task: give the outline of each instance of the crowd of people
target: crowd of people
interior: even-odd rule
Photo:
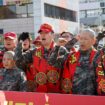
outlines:
[[[39,30],[38,31],[39,36],[33,41],[32,40],[31,35],[27,32],[23,32],[17,39],[17,37],[16,33],[12,32],[8,32],[4,34],[4,46],[0,51],[0,90],[9,91],[18,91],[35,92],[56,93],[69,94],[90,95],[105,95],[105,47],[97,51],[97,47],[100,40],[105,37],[105,32],[103,32],[97,35],[96,34],[92,29],[85,29],[81,31],[81,32],[74,36],[72,33],[68,32],[63,32],[60,34],[57,42],[54,41],[54,31],[51,25],[50,25],[46,23],[41,25]],[[78,41],[79,47],[77,51],[74,46]],[[34,48],[33,49],[32,44],[34,44]]]

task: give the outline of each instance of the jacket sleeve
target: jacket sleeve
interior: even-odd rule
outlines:
[[[27,91],[28,90],[27,85],[27,81],[26,76],[24,72],[20,72],[19,87],[19,91]]]
[[[61,46],[62,47],[58,46],[55,46],[55,47],[50,56],[48,60],[48,63],[53,66],[59,68],[63,68],[63,64],[64,64],[66,57],[67,59],[68,53],[68,52],[66,48]]]
[[[68,42],[65,46],[65,47],[69,52],[71,48],[76,44],[78,40],[75,38],[71,39],[73,40],[68,41]]]
[[[16,48],[15,51],[15,58],[14,58],[16,61],[17,66],[19,66],[18,63],[22,64],[23,65],[30,63],[34,62],[33,61],[33,55],[35,51],[35,49],[30,50],[25,52],[24,54],[22,51],[22,43],[19,43]]]
[[[97,73],[97,69],[99,61],[100,61],[101,51],[98,51],[95,56],[92,62],[92,69],[95,75],[94,74],[93,81],[96,91],[96,96],[98,94],[97,91],[98,84],[97,81],[98,77]]]

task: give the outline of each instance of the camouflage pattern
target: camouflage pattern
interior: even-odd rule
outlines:
[[[2,48],[0,52],[0,68],[3,68],[2,59],[5,51],[6,53],[7,49],[6,48]]]
[[[15,51],[15,55],[16,65],[20,68],[22,68],[22,66],[29,64],[33,62],[33,55],[35,51],[35,49],[31,49],[27,51],[23,52],[22,49],[22,43],[19,43],[16,48]]]
[[[22,53],[22,43],[19,43],[16,49],[15,50],[15,58],[17,62],[20,61],[18,62],[22,62],[23,65],[27,65],[31,63],[32,63],[33,68],[32,72],[33,71],[31,75],[34,75],[34,78],[29,81],[28,84],[32,90],[33,92],[33,85],[34,87],[34,91],[40,92],[44,91],[42,92],[56,92],[54,91],[58,92],[57,90],[58,88],[55,89],[54,87],[57,87],[59,81],[59,77],[57,73],[57,69],[56,71],[55,68],[51,67],[50,66],[47,62],[48,58],[49,58],[50,54],[51,53],[54,46],[54,45],[53,41],[49,50],[43,47],[39,48],[40,49],[35,49],[28,51],[24,53]],[[50,78],[46,78],[46,76],[48,77]],[[55,76],[54,77],[54,78],[51,77]],[[53,70],[55,71],[50,71]],[[39,78],[42,77],[44,78]]]
[[[16,66],[21,69],[24,70],[25,74],[27,69],[28,70],[29,70],[29,66],[25,61],[21,59],[17,59],[17,56],[16,59]],[[22,51],[22,53],[23,55],[27,53],[27,52],[31,52],[32,50],[32,48],[29,49],[25,51]]]
[[[95,77],[95,73],[94,68],[93,70],[91,64],[90,60],[90,56],[91,52],[89,49],[89,51],[85,51],[84,53],[84,51],[80,51],[80,55],[77,67],[76,68],[73,78],[72,85],[73,83],[72,90],[73,94],[79,94],[88,95],[92,95],[96,94],[96,90],[95,85],[96,84]]]
[[[73,40],[68,41],[68,42],[65,46],[65,47],[68,51],[72,50],[70,49],[73,48],[74,44],[77,43],[78,40],[75,38],[71,39]]]
[[[24,72],[17,68],[9,69],[2,68],[1,70],[0,68],[0,90],[11,91],[27,91],[26,77]]]
[[[23,52],[22,47],[22,43],[21,42],[19,43],[18,44],[15,50],[15,54],[16,66],[21,69],[24,70],[25,73],[27,78],[27,91],[31,92],[34,91],[35,87],[36,87],[33,81],[33,74],[31,73],[32,71],[30,68],[32,64],[33,60],[33,55],[35,51],[35,49],[30,49],[26,51]]]
[[[93,63],[93,67],[96,72],[96,79],[97,85],[96,83],[97,93],[99,95],[104,95],[105,97],[105,47],[104,47],[99,51],[97,52],[94,58]]]
[[[86,94],[84,95],[88,94],[86,95],[90,94],[92,95],[96,94],[96,88],[95,73],[94,69],[89,65],[91,65],[90,62],[90,52],[92,51],[88,50],[90,51],[83,52],[82,51],[78,62],[81,62],[81,66],[77,66],[73,77],[73,80],[71,80],[73,85],[72,89],[72,93],[75,94]],[[63,68],[66,60],[67,60],[69,56],[75,54],[71,52],[68,52],[65,47],[62,47],[56,46],[49,59],[49,64],[53,65],[55,67],[64,69],[66,68]],[[73,45],[74,44],[71,44],[69,49],[71,49]],[[77,41],[72,42],[74,43]],[[64,71],[65,70],[61,71],[64,72]],[[94,57],[93,55],[92,58]]]
[[[48,61],[50,65],[53,65],[54,67],[61,68],[63,69],[63,65],[65,61],[68,57],[69,54],[72,53],[74,53],[70,50],[74,47],[72,46],[78,41],[76,40],[78,39],[74,38],[68,42],[64,47],[62,46],[56,46],[52,52],[50,56]]]
[[[52,65],[57,68],[63,69],[63,65],[65,61],[65,59],[67,59],[69,53],[65,47],[61,46],[62,47],[56,46],[52,52],[48,60],[48,62],[51,66]]]

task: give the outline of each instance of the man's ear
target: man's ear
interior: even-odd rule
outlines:
[[[92,41],[93,46],[96,42],[96,38],[95,37]]]
[[[52,35],[52,39],[56,38],[55,37],[54,33],[50,34]]]

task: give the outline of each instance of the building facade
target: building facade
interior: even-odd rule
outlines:
[[[79,1],[77,0],[34,0],[34,26],[36,27],[35,29],[35,33],[37,33],[37,31],[41,23],[45,23],[47,22],[51,24],[52,26],[53,24],[54,30],[57,33],[64,31],[69,31],[73,33],[77,33],[79,26],[79,13],[78,15],[79,11],[78,13],[79,7]],[[39,5],[41,6],[36,6]],[[36,20],[37,17],[37,22]]]
[[[80,24],[82,24],[84,26],[93,28],[97,33],[100,31],[104,30],[105,28],[105,0],[80,0],[79,6],[80,10]],[[105,37],[104,39],[100,41],[100,44],[105,45]]]
[[[105,26],[105,0],[80,0],[80,6],[79,4],[80,10],[80,23],[86,25],[87,26],[96,27],[101,26]]]
[[[59,33],[63,31],[69,31],[73,33],[77,33],[79,29],[79,1],[77,0],[2,0],[0,3],[0,32],[3,33],[10,31],[17,32],[15,33],[19,34],[23,32],[27,32],[26,31],[30,33],[35,36],[37,36],[38,33],[37,32],[39,28],[42,23],[47,23],[51,24],[54,28],[55,33]]]

